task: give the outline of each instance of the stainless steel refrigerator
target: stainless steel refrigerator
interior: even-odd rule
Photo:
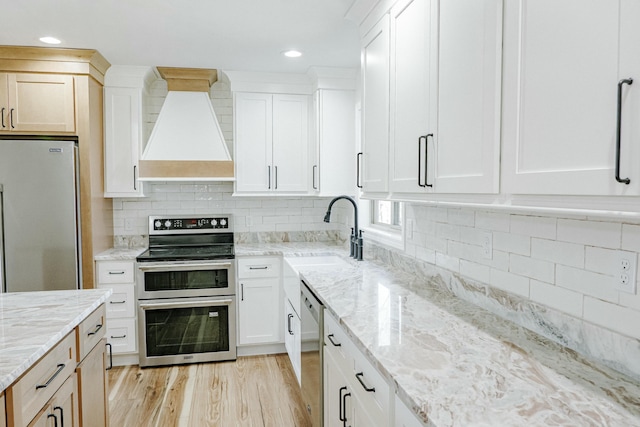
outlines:
[[[78,214],[77,144],[73,141],[30,139],[0,139],[0,280],[3,292],[15,292],[45,290],[75,289],[79,288],[80,266]]]

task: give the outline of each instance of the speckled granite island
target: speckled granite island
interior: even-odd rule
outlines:
[[[299,268],[299,272],[354,342],[392,386],[402,401],[430,426],[547,426],[552,425],[575,426],[640,426],[640,382],[594,362],[529,330],[458,298],[438,282],[437,277],[426,277],[401,271],[370,261],[357,262],[347,258],[349,267],[332,272],[316,270],[313,266]],[[335,254],[345,254],[340,249],[320,244],[267,244],[263,245],[236,245],[236,256],[280,255],[291,256]]]
[[[0,294],[0,393],[6,389],[64,337],[107,300],[112,291],[95,289],[86,290],[50,291]]]

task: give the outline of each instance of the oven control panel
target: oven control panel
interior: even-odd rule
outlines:
[[[153,226],[153,231],[174,231],[197,230],[229,230],[230,226],[230,221],[229,217],[216,217],[194,218],[179,218],[175,217],[167,218],[156,217],[150,221]]]

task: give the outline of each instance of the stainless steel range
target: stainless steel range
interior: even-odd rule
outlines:
[[[149,249],[137,258],[138,311],[140,362],[140,367],[226,360],[234,360],[236,356],[236,300],[234,254],[234,239],[230,215],[192,217],[168,216],[149,216]]]

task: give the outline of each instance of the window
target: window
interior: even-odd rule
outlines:
[[[372,203],[372,207],[371,211],[372,215],[371,220],[371,224],[377,226],[384,227],[399,231],[402,227],[403,205],[398,202],[375,200]]]

